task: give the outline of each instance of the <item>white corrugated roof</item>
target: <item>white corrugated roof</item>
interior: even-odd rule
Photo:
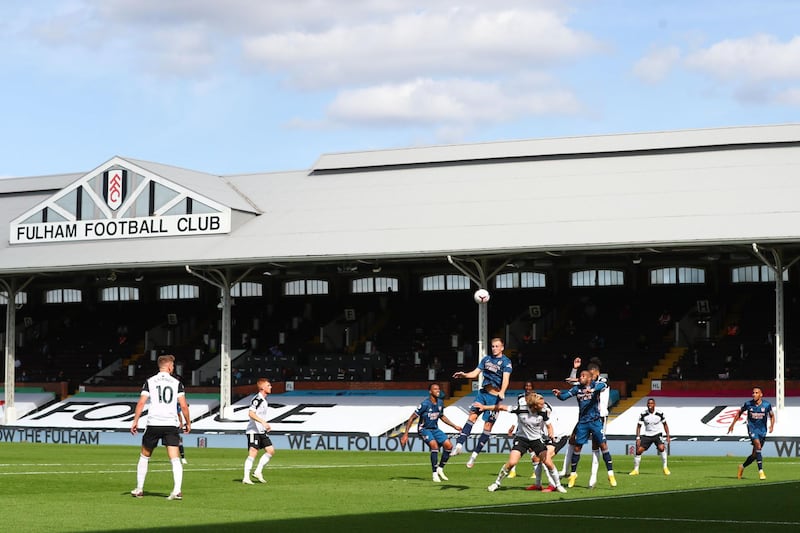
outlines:
[[[64,174],[47,176],[0,179],[0,195],[4,194],[19,193],[27,193],[37,191],[48,191],[59,190],[74,182],[84,175],[83,173],[73,173],[69,174]]]
[[[162,266],[393,257],[406,258],[467,254],[673,246],[695,246],[724,243],[800,242],[800,125],[719,129],[560,140],[532,141],[404,150],[401,158],[362,152],[363,165],[356,154],[347,154],[347,161],[322,158],[326,172],[298,171],[217,177],[157,164],[128,160],[181,185],[246,213],[234,213],[233,231],[227,235],[17,245],[8,246],[9,221],[43,200],[41,195],[0,195],[0,273],[86,269],[114,265]],[[447,164],[457,154],[484,154],[483,159]],[[562,157],[539,157],[545,154],[576,154]]]
[[[201,172],[163,164],[129,158],[121,158],[193,191],[213,199],[233,209],[249,212],[258,212],[257,208],[228,184],[227,180],[223,177]]]
[[[800,125],[791,124],[779,126],[758,126],[621,134],[490,142],[477,144],[430,146],[356,152],[323,154],[311,168],[315,171],[323,171],[388,166],[393,166],[538,157],[571,156],[703,147],[707,148],[755,144],[795,142],[800,134]]]

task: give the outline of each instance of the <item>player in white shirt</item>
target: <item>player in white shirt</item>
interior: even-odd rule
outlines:
[[[517,399],[518,405],[525,405],[525,395],[535,392],[535,389],[532,381],[529,380],[524,382],[524,391],[518,394]],[[516,468],[515,464],[509,472],[508,478],[515,478],[517,475]],[[508,435],[509,437],[513,436],[515,431],[516,425],[509,426]],[[533,458],[537,456],[532,453],[531,458],[534,467],[536,464]]]
[[[183,471],[179,449],[180,442],[178,406],[185,421],[184,433],[189,433],[191,429],[191,422],[183,384],[173,376],[175,359],[173,355],[161,355],[157,360],[159,372],[144,383],[135,411],[130,432],[135,435],[138,431],[138,423],[145,406],[149,402],[146,431],[142,437],[141,453],[137,466],[137,487],[131,491],[131,495],[137,498],[143,498],[143,488],[148,469],[150,456],[160,441],[166,446],[172,469],[174,486],[167,499],[172,500],[182,500],[182,485]]]
[[[251,471],[259,450],[263,449],[264,453],[252,473],[253,477],[261,483],[266,483],[262,470],[275,454],[275,449],[267,433],[271,430],[270,424],[266,421],[268,405],[267,397],[271,392],[272,386],[269,380],[261,377],[257,382],[258,392],[251,401],[248,413],[249,417],[246,434],[248,445],[248,455],[244,464],[244,476],[241,483],[252,485]]]
[[[563,425],[559,423],[558,418],[554,412],[552,406],[545,401],[544,408],[548,415],[548,419],[553,428],[554,433],[554,437],[553,441],[547,443],[551,460],[566,444],[570,434],[564,430]],[[542,490],[541,478],[543,469],[539,457],[536,453],[532,452],[530,454],[533,470],[531,477],[536,480],[535,484],[528,487],[527,490]],[[524,382],[524,392],[517,395],[517,402],[519,406],[526,406],[526,395],[535,392],[534,383],[529,380]],[[513,479],[517,476],[515,464],[510,471],[508,477]],[[514,424],[509,428],[508,435],[513,436],[516,426]],[[549,479],[550,483],[549,486],[555,491],[555,484],[553,480]],[[546,468],[543,472],[547,473]]]
[[[552,439],[547,441],[547,455],[550,460],[568,443],[570,435],[559,421],[551,405],[545,401],[543,410],[546,414],[553,431]],[[540,490],[544,492],[550,492],[557,490],[555,481],[547,468],[543,468],[542,462],[539,456],[531,454],[531,458],[534,466],[534,472],[531,477],[535,479],[534,484],[526,487],[526,490]],[[542,483],[542,476],[543,470],[549,481],[548,487],[543,488]]]
[[[656,404],[655,399],[651,398],[647,400],[647,407],[640,415],[637,423],[636,434],[636,448],[634,460],[634,468],[629,475],[639,475],[639,468],[642,454],[654,443],[662,459],[662,470],[665,475],[670,475],[670,471],[667,464],[668,462],[667,453],[664,441],[662,441],[662,434],[666,434],[666,443],[670,442],[671,438],[669,432],[669,428],[663,412],[655,410]],[[641,428],[644,428],[644,434],[641,436]]]
[[[502,467],[496,478],[495,482],[487,487],[488,491],[495,492],[512,469],[518,462],[522,455],[533,452],[543,461],[552,479],[555,490],[563,493],[567,490],[560,484],[560,480],[548,449],[548,444],[554,439],[553,428],[548,417],[549,413],[545,409],[545,402],[542,396],[533,392],[526,395],[523,405],[518,402],[514,407],[501,404],[492,406],[483,405],[476,402],[472,405],[483,411],[492,410],[505,410],[511,413],[517,414],[518,422],[511,451],[508,460]]]

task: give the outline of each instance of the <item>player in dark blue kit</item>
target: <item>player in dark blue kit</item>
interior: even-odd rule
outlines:
[[[735,425],[742,414],[747,413],[747,431],[753,447],[752,452],[743,463],[738,466],[737,478],[741,479],[745,468],[756,460],[760,479],[765,480],[766,476],[763,470],[762,450],[767,434],[773,431],[775,420],[775,415],[770,403],[763,399],[763,391],[761,387],[754,387],[752,391],[752,399],[747,401],[739,410],[729,426],[728,433],[732,432]],[[767,417],[771,421],[767,430]]]
[[[603,420],[600,414],[599,405],[601,392],[607,387],[606,383],[592,380],[592,376],[588,369],[580,372],[578,384],[563,392],[558,389],[553,389],[552,392],[558,399],[563,401],[573,396],[578,400],[579,412],[579,418],[575,430],[575,442],[571,466],[571,473],[568,480],[568,487],[572,488],[577,478],[577,466],[580,459],[580,453],[583,445],[588,442],[590,435],[593,443],[599,446],[607,469],[609,482],[613,488],[617,485],[613,469],[612,459],[603,430]]]
[[[484,356],[475,369],[467,373],[459,371],[453,374],[453,378],[464,378],[473,379],[482,374],[483,378],[483,384],[473,403],[491,407],[498,405],[504,398],[509,385],[512,368],[511,360],[504,353],[504,342],[499,338],[492,338],[491,343],[491,355]],[[492,428],[497,418],[497,410],[488,410],[483,413],[484,429],[470,458],[466,464],[467,468],[472,468],[478,455],[490,438]],[[461,453],[464,444],[471,433],[474,424],[477,420],[480,410],[473,405],[470,409],[470,413],[457,440],[457,444],[453,456]]]
[[[454,424],[444,415],[444,405],[439,384],[434,383],[429,386],[429,396],[417,408],[408,419],[404,433],[401,437],[401,443],[404,447],[407,442],[410,429],[414,421],[419,418],[418,432],[423,440],[427,443],[431,450],[430,455],[432,470],[432,480],[437,483],[443,480],[447,481],[448,477],[444,474],[444,468],[450,456],[452,445],[447,436],[438,426],[439,419],[457,431],[461,431],[461,427]],[[444,449],[440,460],[438,456],[440,445]]]

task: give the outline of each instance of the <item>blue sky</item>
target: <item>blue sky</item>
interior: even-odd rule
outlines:
[[[663,0],[659,1],[521,0],[94,0],[33,0],[0,3],[0,132],[0,176],[29,176],[88,171],[117,154],[219,174],[307,169],[324,153],[442,144],[800,122],[800,4],[793,0]]]

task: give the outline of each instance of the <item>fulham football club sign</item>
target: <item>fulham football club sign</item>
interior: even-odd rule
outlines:
[[[32,208],[10,223],[9,244],[27,244],[36,243],[221,234],[231,232],[231,211],[229,207],[135,163],[116,157]]]

